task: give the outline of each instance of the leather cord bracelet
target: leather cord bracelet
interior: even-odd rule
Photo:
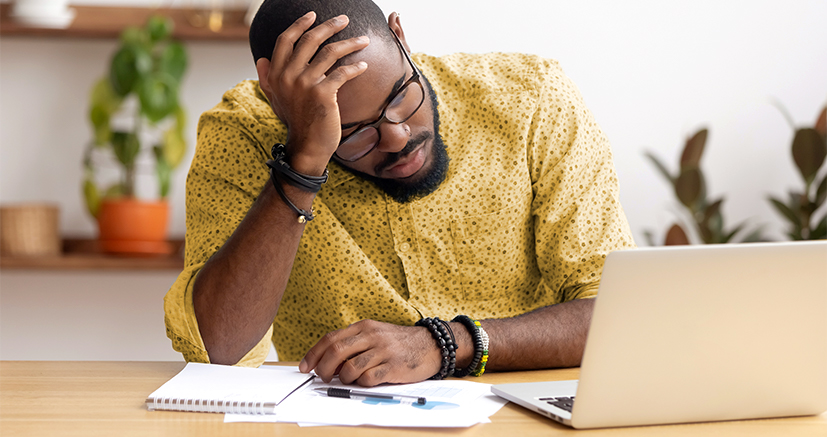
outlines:
[[[313,207],[309,212],[299,208],[292,202],[289,199],[280,184],[275,170],[271,167],[270,171],[272,182],[276,190],[284,202],[298,214],[298,223],[303,224],[314,219],[315,217]]]
[[[284,177],[285,181],[292,185],[305,191],[315,193],[319,191],[321,187],[328,179],[328,171],[326,168],[321,176],[312,176],[296,172],[285,160],[286,152],[286,146],[281,143],[275,143],[271,150],[271,154],[274,160],[267,160],[267,166],[273,171]]]
[[[271,150],[271,154],[274,160],[268,160],[266,163],[270,170],[271,179],[276,190],[286,204],[298,214],[298,223],[305,223],[314,219],[314,212],[312,208],[309,212],[299,208],[288,198],[280,183],[281,177],[288,183],[306,192],[316,193],[320,190],[322,185],[328,180],[328,171],[326,168],[322,176],[314,176],[301,174],[292,169],[289,164],[285,161],[286,149],[285,145],[281,143],[276,143]]]

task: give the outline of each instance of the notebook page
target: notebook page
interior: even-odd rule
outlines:
[[[268,366],[260,368],[249,368],[197,363],[188,363],[182,371],[150,395],[147,400],[147,409],[179,409],[167,407],[183,401],[201,402],[210,401],[214,412],[223,412],[218,406],[228,402],[250,404],[266,404],[269,408],[267,412],[271,414],[279,403],[309,379],[311,375],[300,373],[297,367]]]

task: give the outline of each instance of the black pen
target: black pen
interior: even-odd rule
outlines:
[[[331,387],[324,387],[320,388],[316,388],[315,391],[328,395],[326,396],[361,400],[364,399],[378,399],[404,401],[406,400],[413,401],[420,405],[426,404],[426,398],[424,397],[396,394],[371,392]]]

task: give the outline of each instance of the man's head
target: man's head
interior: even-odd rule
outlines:
[[[341,119],[343,139],[379,120],[391,119],[386,111],[394,99],[405,93],[399,89],[419,72],[407,60],[407,43],[397,15],[392,13],[386,23],[382,11],[369,0],[265,0],[251,25],[250,42],[254,60],[271,59],[277,37],[308,11],[316,12],[315,26],[339,15],[348,15],[349,23],[344,29],[327,40],[319,49],[330,43],[364,35],[370,37],[370,44],[365,48],[341,58],[331,70],[340,65],[347,65],[363,61],[367,63],[366,71],[343,85],[337,92],[337,102]],[[443,180],[447,171],[448,158],[438,130],[437,101],[429,84],[422,76],[425,103],[403,122],[387,121],[374,125],[378,140],[372,150],[364,156],[352,161],[334,155],[333,159],[352,172],[371,181],[398,201],[404,202],[434,191]],[[259,75],[263,89],[266,85],[259,67]]]

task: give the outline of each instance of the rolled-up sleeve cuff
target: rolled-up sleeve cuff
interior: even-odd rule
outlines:
[[[173,349],[181,353],[187,362],[195,362],[210,363],[209,357],[200,334],[194,308],[192,296],[195,279],[204,263],[188,266],[179,276],[165,297],[164,302],[166,332],[172,343]],[[272,324],[260,341],[238,361],[235,365],[247,367],[258,367],[263,363],[269,353],[273,329]]]

